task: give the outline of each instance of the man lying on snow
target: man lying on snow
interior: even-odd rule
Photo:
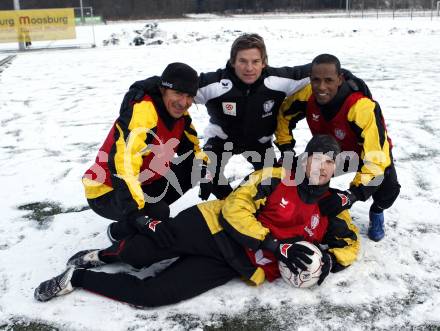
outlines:
[[[304,156],[298,163],[305,172],[305,179],[300,181],[301,174],[298,170],[296,182],[289,170],[282,168],[266,168],[254,172],[233,192],[224,200],[209,201],[184,210],[173,219],[156,223],[148,228],[149,235],[138,234],[115,243],[108,248],[82,251],[75,254],[67,261],[67,269],[61,274],[40,284],[34,292],[35,300],[44,301],[72,292],[76,288],[82,288],[116,300],[139,306],[154,307],[171,304],[193,297],[225,283],[236,277],[242,277],[257,285],[261,284],[266,278],[271,281],[279,277],[278,260],[282,261],[294,272],[307,269],[304,263],[310,263],[313,251],[296,242],[303,240],[319,244],[323,255],[323,268],[318,284],[322,283],[330,271],[337,272],[350,265],[356,258],[359,250],[358,229],[352,224],[349,212],[345,210],[335,217],[321,215],[317,201],[329,194],[329,184],[335,170],[335,159],[340,150],[338,143],[329,135],[317,135],[307,144]],[[180,257],[156,276],[140,279],[132,275],[123,273],[114,274],[92,271],[87,269],[117,262],[127,263],[137,268],[148,267],[154,263],[176,257]],[[167,248],[160,248],[152,237],[171,234],[175,243]],[[258,250],[265,258],[265,265],[258,265],[255,255]]]

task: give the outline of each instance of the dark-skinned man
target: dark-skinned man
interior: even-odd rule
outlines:
[[[295,141],[291,132],[296,126],[297,122],[305,118],[311,131],[312,135],[321,134],[329,134],[336,138],[344,152],[354,152],[356,157],[350,160],[359,162],[355,168],[356,174],[350,185],[349,189],[344,191],[332,190],[332,195],[321,200],[320,207],[323,213],[331,216],[351,207],[355,201],[365,201],[372,196],[374,203],[370,206],[368,235],[371,240],[379,241],[385,236],[384,223],[384,210],[390,207],[398,197],[400,189],[392,157],[392,143],[387,131],[382,112],[378,103],[360,92],[352,90],[343,79],[339,60],[335,56],[328,54],[321,54],[312,61],[312,67],[309,85],[286,99],[280,109],[276,134],[277,138],[276,143],[280,145],[294,146]]]

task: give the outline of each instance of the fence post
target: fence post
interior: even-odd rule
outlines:
[[[14,0],[13,5],[14,3],[14,10],[20,10],[20,1],[18,0]],[[18,45],[19,51],[24,51],[25,49],[25,43],[23,42],[18,41]]]
[[[394,21],[395,15],[395,0],[393,0],[392,3],[393,18]]]
[[[361,3],[362,7],[362,11],[361,12],[362,14],[361,15],[363,20],[364,16],[364,0],[362,0],[362,5]]]
[[[379,0],[377,0],[376,3],[377,18],[378,20],[379,16]]]
[[[81,22],[83,24],[85,24],[84,12],[83,7],[83,0],[80,0],[80,6]]]

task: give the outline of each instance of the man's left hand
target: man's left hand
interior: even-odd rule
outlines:
[[[335,216],[344,210],[350,208],[357,199],[355,195],[351,191],[347,190],[344,191],[336,189],[329,189],[330,196],[324,198],[319,200],[318,204],[320,210],[323,215],[331,216]]]
[[[322,260],[323,264],[321,270],[321,274],[320,276],[317,284],[320,285],[322,284],[325,279],[329,274],[334,264],[334,256],[326,251],[322,251],[322,256],[323,254]]]

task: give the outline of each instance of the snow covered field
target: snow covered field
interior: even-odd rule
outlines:
[[[160,330],[217,329],[266,330],[288,329],[319,330],[419,329],[438,330],[440,326],[440,244],[440,117],[438,95],[440,87],[440,20],[425,18],[392,20],[324,18],[311,19],[263,17],[243,18],[228,19],[170,20],[158,21],[166,37],[162,45],[133,47],[123,39],[119,46],[102,47],[101,41],[112,33],[121,34],[143,28],[144,22],[121,23],[95,27],[97,49],[49,50],[19,54],[0,75],[0,120],[2,133],[0,143],[0,199],[1,215],[0,240],[0,330],[19,325],[29,329],[46,325],[63,330]],[[366,80],[383,110],[394,145],[394,155],[402,189],[400,197],[386,215],[386,238],[377,244],[366,237],[369,203],[356,203],[351,212],[360,229],[362,249],[359,261],[343,272],[330,275],[320,288],[292,290],[281,280],[254,289],[237,280],[191,300],[158,309],[137,309],[81,290],[45,303],[34,302],[33,289],[42,281],[63,271],[66,260],[79,249],[107,247],[108,243],[104,232],[109,222],[87,209],[80,178],[95,157],[97,151],[117,115],[124,92],[133,81],[161,73],[168,63],[176,61],[187,62],[199,71],[210,71],[225,66],[231,43],[241,32],[257,32],[266,39],[270,64],[274,66],[305,64],[320,53],[329,52],[338,56],[344,67]],[[227,175],[238,180],[252,170],[236,156],[227,169]],[[201,139],[208,119],[203,105],[190,109]],[[173,214],[199,201],[194,189],[173,206]],[[296,132],[298,151],[302,150],[310,135],[304,122]],[[337,185],[346,188],[351,176],[338,178]],[[124,265],[102,268],[108,271],[124,270]],[[77,37],[87,39],[90,35],[80,30]],[[0,60],[8,55],[0,52]]]

